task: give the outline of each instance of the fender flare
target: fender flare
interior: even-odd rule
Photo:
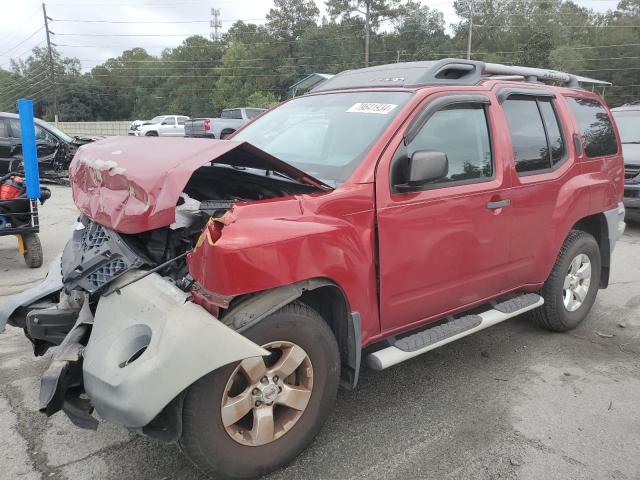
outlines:
[[[238,333],[242,333],[251,327],[286,305],[302,297],[305,292],[311,292],[323,287],[335,287],[343,297],[346,308],[345,317],[346,329],[336,329],[334,324],[332,329],[340,347],[343,366],[343,378],[342,384],[349,389],[354,389],[358,381],[361,362],[361,324],[359,312],[349,312],[349,303],[343,290],[334,282],[325,278],[314,278],[256,293],[248,296],[230,308],[228,312],[220,320]]]

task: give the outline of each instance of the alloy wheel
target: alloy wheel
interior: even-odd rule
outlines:
[[[588,293],[591,282],[591,262],[589,258],[586,254],[580,253],[572,260],[563,285],[563,302],[567,311],[571,312],[575,311],[581,307]]]
[[[290,430],[301,418],[308,404],[313,389],[313,368],[309,357],[303,349],[294,343],[283,341],[275,341],[262,346],[272,354],[265,357],[253,357],[241,361],[229,378],[224,391],[221,407],[222,422],[227,433],[238,443],[249,446],[265,445],[278,439]]]

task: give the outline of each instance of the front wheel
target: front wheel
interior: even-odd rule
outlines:
[[[592,235],[582,231],[572,230],[567,237],[562,247],[552,271],[540,292],[545,301],[544,306],[532,311],[533,319],[538,325],[553,331],[563,332],[574,328],[586,317],[594,303],[598,291],[601,271],[601,258],[598,243]]]
[[[288,463],[310,444],[324,423],[335,401],[339,379],[340,359],[335,337],[326,323],[316,311],[301,303],[295,302],[284,307],[247,331],[246,336],[270,352],[270,356],[249,358],[208,374],[190,387],[185,398],[183,412],[183,433],[180,443],[182,449],[192,462],[207,475],[234,478],[249,478],[263,475]]]

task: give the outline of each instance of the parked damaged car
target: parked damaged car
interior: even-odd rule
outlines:
[[[363,363],[376,370],[385,369],[527,311],[544,328],[564,332],[577,326],[589,313],[599,289],[607,287],[613,249],[624,228],[623,184],[624,170],[619,139],[608,110],[598,96],[579,87],[577,78],[565,73],[450,59],[373,67],[341,74],[263,114],[226,140],[113,137],[80,148],[70,167],[73,200],[81,213],[61,257],[54,262],[44,283],[8,299],[0,309],[0,322],[23,328],[38,356],[57,345],[41,383],[40,406],[49,416],[62,409],[78,427],[97,428],[95,412],[103,419],[164,441],[178,442],[183,452],[206,474],[240,478],[262,475],[287,463],[308,446],[323,425],[335,401],[338,384],[354,389]]]
[[[36,139],[36,144],[40,177],[42,180],[57,183],[66,183],[69,165],[78,148],[82,145],[101,139],[101,136],[71,136],[49,123],[39,119],[35,119]],[[22,156],[21,133],[18,114],[0,112],[0,175],[15,171],[22,171]]]

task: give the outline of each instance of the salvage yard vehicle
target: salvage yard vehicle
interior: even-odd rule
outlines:
[[[157,136],[180,137],[184,136],[185,132],[185,123],[190,117],[179,115],[160,115],[148,121],[142,121],[136,120],[129,126],[128,135],[135,136]]]
[[[185,124],[185,136],[190,137],[200,137],[218,139],[225,139],[252,119],[266,111],[266,109],[260,108],[235,108],[231,109],[223,109],[220,118],[196,118],[188,120]]]
[[[45,181],[59,182],[66,180],[68,166],[79,147],[104,137],[82,136],[71,136],[47,122],[40,119],[35,119],[36,137],[36,144],[40,177]],[[18,171],[22,169],[22,155],[21,134],[18,114],[0,112],[0,175],[6,174],[13,171]]]
[[[628,217],[633,220],[640,221],[640,101],[615,108],[611,110],[614,118],[619,129],[623,152],[625,171],[624,203]]]
[[[102,418],[159,439],[176,443],[202,472],[243,479],[264,474],[286,464],[308,446],[323,425],[335,401],[338,384],[355,389],[362,364],[382,370],[528,311],[535,323],[554,332],[574,329],[589,313],[599,289],[608,286],[612,250],[624,230],[623,167],[620,143],[608,109],[597,95],[579,87],[579,77],[560,72],[453,59],[372,67],[343,73],[262,115],[226,141],[112,138],[81,148],[71,165],[73,199],[81,214],[69,242],[42,284],[10,298],[0,309],[0,320],[24,329],[38,356],[58,344],[41,384],[40,406],[48,416],[62,409],[78,427],[97,428],[93,410]]]

